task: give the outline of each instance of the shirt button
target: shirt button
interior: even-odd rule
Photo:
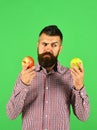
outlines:
[[[25,87],[24,91],[27,92],[27,89]]]
[[[83,93],[81,93],[82,98],[83,97]]]
[[[48,90],[48,87],[45,88]]]
[[[82,103],[85,105],[85,102]]]
[[[45,115],[47,119],[47,117],[49,115]]]
[[[46,101],[46,105],[48,102],[49,101]]]

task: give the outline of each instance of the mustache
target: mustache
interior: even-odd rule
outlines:
[[[48,55],[52,56],[54,55],[49,52],[45,52],[39,55],[43,56]]]

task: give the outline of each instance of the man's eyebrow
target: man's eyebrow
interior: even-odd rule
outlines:
[[[51,44],[54,44],[59,42],[52,42]],[[50,44],[48,42],[41,42],[43,43]]]
[[[55,43],[59,43],[57,42],[52,42]]]
[[[59,42],[53,42],[50,44],[54,44]]]

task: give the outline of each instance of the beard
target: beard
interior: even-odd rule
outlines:
[[[40,65],[45,68],[51,67],[55,64],[57,63],[57,59],[58,55],[56,56],[55,56],[49,52],[47,52],[40,54],[38,52],[38,60]]]

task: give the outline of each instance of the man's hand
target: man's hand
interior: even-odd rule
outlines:
[[[73,84],[76,90],[80,90],[83,86],[84,78],[84,72],[83,65],[80,63],[78,63],[78,66],[80,67],[75,66],[77,65],[72,64],[71,72],[73,79]]]
[[[36,75],[35,70],[35,66],[31,67],[32,68],[28,68],[29,64],[28,62],[26,65],[24,65],[22,69],[20,78],[22,82],[26,85],[30,85],[30,84],[32,80],[35,76]]]

